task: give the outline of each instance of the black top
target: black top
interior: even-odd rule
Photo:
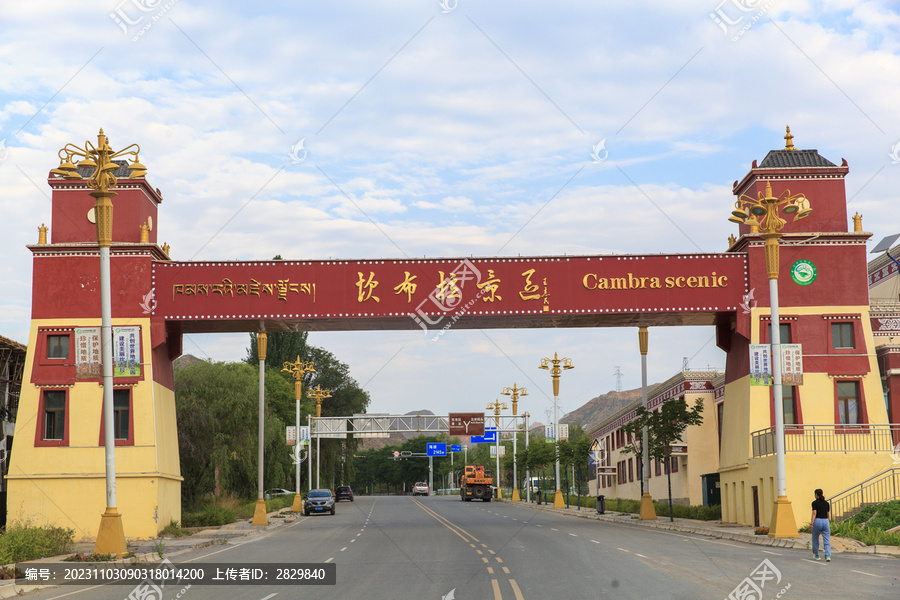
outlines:
[[[815,518],[827,519],[830,508],[830,503],[823,498],[817,498],[812,504],[812,508],[816,513]]]

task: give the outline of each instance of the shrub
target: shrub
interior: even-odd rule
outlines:
[[[236,519],[234,511],[217,505],[208,505],[195,512],[184,512],[182,515],[182,526],[187,527],[218,526],[234,522]]]
[[[768,535],[769,533],[769,528],[767,527],[756,527],[754,531],[755,535]]]
[[[49,526],[37,527],[29,521],[12,523],[0,537],[0,564],[7,564],[51,556],[55,556],[68,553],[71,549],[74,539],[74,529]]]

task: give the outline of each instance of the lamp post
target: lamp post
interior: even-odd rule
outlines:
[[[289,372],[293,374],[295,393],[295,422],[297,442],[299,445],[300,439],[300,403],[302,396],[302,384],[303,378],[306,373],[315,372],[312,361],[302,362],[298,354],[296,362],[284,362],[282,372]],[[297,459],[295,466],[295,497],[292,504],[292,512],[299,512],[303,511],[300,484],[300,472],[301,468],[300,461]]]
[[[550,371],[552,377],[554,402],[554,443],[556,447],[555,476],[555,483],[556,489],[554,503],[554,508],[563,508],[565,505],[560,487],[560,471],[558,441],[559,441],[559,422],[558,407],[559,379],[561,370],[566,370],[574,368],[570,358],[559,358],[555,351],[553,359],[547,358],[542,358],[539,368]]]
[[[257,337],[259,368],[259,392],[258,415],[258,496],[251,524],[255,526],[264,526],[268,524],[264,494],[264,402],[265,380],[265,362],[267,347],[267,336],[266,332],[260,332]]]
[[[82,147],[68,143],[59,152],[60,166],[50,172],[72,180],[84,179],[77,169],[92,169],[86,184],[95,190],[89,194],[97,200],[94,209],[100,258],[101,308],[101,341],[103,384],[103,417],[106,425],[104,439],[106,474],[106,510],[102,515],[95,545],[95,553],[120,555],[127,551],[121,516],[117,511],[115,465],[115,438],[113,396],[113,368],[111,310],[110,248],[112,239],[113,206],[110,200],[118,194],[109,190],[117,186],[117,179],[113,173],[121,166],[112,159],[125,156],[132,156],[129,178],[137,178],[146,176],[146,167],[139,162],[140,147],[135,143],[119,151],[112,150],[104,133],[100,128],[96,146],[87,140]],[[72,162],[77,156],[82,159],[77,166]]]
[[[641,465],[642,485],[642,494],[640,512],[640,520],[655,520],[657,517],[649,489],[649,471],[650,467],[649,456],[649,427],[645,424],[642,430],[642,461]],[[639,346],[641,357],[642,387],[642,406],[646,411],[648,407],[647,388],[647,359],[649,336],[647,327],[641,326],[639,330]]]
[[[770,182],[766,182],[765,193],[757,192],[757,199],[744,195],[738,198],[729,221],[750,226],[752,233],[758,233],[763,238],[771,308],[771,356],[773,371],[773,391],[775,411],[775,428],[777,497],[769,527],[769,538],[799,537],[791,504],[787,497],[786,490],[784,428],[784,410],[782,396],[782,371],[780,341],[780,326],[778,296],[779,254],[779,242],[786,221],[779,216],[779,208],[786,214],[794,214],[794,222],[809,215],[812,211],[804,194],[791,194],[788,189],[778,196],[773,196]]]
[[[317,419],[321,417],[321,404],[323,399],[332,397],[331,390],[321,388],[318,384],[317,387],[308,391],[308,396],[316,402],[316,417]],[[320,488],[320,437],[317,432],[316,438],[317,442],[316,465],[316,487]]]
[[[521,500],[518,489],[517,468],[517,443],[518,425],[516,420],[516,431],[513,438],[513,490],[511,500],[516,502]],[[506,386],[501,393],[503,395],[511,396],[512,408],[512,415],[517,416],[517,404],[519,396],[528,396],[527,388],[518,388],[515,382],[512,388]]]
[[[506,404],[499,401],[497,398],[494,403],[489,403],[486,408],[488,410],[493,410],[495,415],[496,435],[495,446],[496,444],[496,479],[497,497],[498,499],[502,498],[500,483],[500,420],[499,416],[501,410],[505,410],[508,408]]]

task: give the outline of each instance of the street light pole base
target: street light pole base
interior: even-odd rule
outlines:
[[[566,506],[561,489],[557,489],[555,494],[554,503],[554,508],[565,508]]]
[[[773,538],[799,538],[799,535],[792,507],[790,502],[786,496],[778,496],[774,506],[773,514],[770,521],[768,537]]]
[[[641,499],[641,503],[639,520],[656,520],[657,516],[651,495],[648,493],[644,493]]]
[[[518,488],[514,488],[512,494],[511,500],[514,502],[519,502],[521,499],[519,493]]]
[[[116,507],[107,507],[106,512],[102,515],[94,550],[95,554],[111,554],[119,557],[127,551],[121,515],[117,513]]]
[[[268,523],[265,500],[262,498],[258,498],[256,502],[253,519],[250,525],[257,526],[266,526]]]
[[[502,494],[499,485],[496,489],[496,497],[497,499],[501,499],[502,498]]]
[[[299,494],[295,494],[291,510],[292,512],[299,513],[303,511],[302,495],[298,493]]]

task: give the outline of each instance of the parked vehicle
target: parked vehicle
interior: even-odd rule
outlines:
[[[423,482],[417,482],[413,488],[413,496],[421,495],[428,496],[429,494],[429,487],[427,483]]]
[[[288,495],[292,495],[295,493],[283,488],[274,488],[264,491],[264,499],[269,499],[273,498],[277,496]]]
[[[321,513],[330,512],[331,516],[335,514],[335,506],[336,500],[330,489],[312,489],[304,499],[303,508],[304,514],[308,516],[313,513]]]
[[[336,489],[336,501],[339,501],[343,499],[347,499],[352,502],[354,499],[354,495],[352,490],[350,486],[338,486]]]

